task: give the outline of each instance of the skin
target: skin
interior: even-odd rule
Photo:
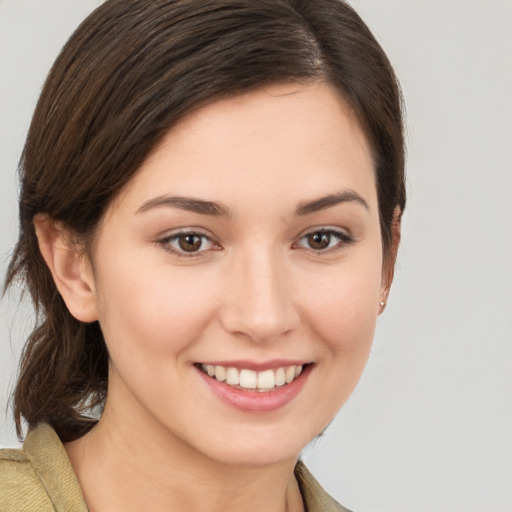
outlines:
[[[174,127],[108,209],[93,241],[91,262],[77,254],[65,229],[43,216],[35,219],[42,252],[71,313],[82,321],[100,321],[111,358],[109,392],[104,414],[94,430],[66,447],[91,511],[142,510],[151,498],[151,510],[269,511],[302,510],[302,501],[292,472],[300,450],[326,427],[354,389],[368,357],[381,302],[386,300],[396,244],[388,267],[383,262],[374,169],[367,140],[346,103],[328,85],[281,84],[223,100],[196,111]],[[278,359],[313,363],[303,387],[295,398],[275,411],[243,412],[218,399],[194,365],[199,362],[243,360],[261,363]],[[230,212],[226,215],[209,215],[162,203],[170,196],[214,201]],[[185,229],[209,237],[196,239],[203,245],[191,256],[179,256],[179,233]],[[306,235],[334,229],[327,249],[319,250]],[[299,207],[336,194],[334,204],[296,214]]]

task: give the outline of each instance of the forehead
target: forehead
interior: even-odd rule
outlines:
[[[131,209],[138,207],[143,199],[162,194],[188,195],[244,204],[273,199],[284,204],[289,199],[291,203],[301,201],[305,193],[308,197],[324,194],[331,188],[351,188],[367,195],[367,202],[376,201],[375,182],[371,152],[366,138],[349,106],[332,87],[324,84],[305,85],[281,84],[260,89],[213,103],[192,113],[171,129],[121,193],[119,199],[128,203]]]

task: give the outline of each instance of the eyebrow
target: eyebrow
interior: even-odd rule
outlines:
[[[301,216],[307,215],[332,207],[341,203],[350,202],[354,202],[359,204],[369,211],[370,208],[367,202],[357,193],[350,189],[348,189],[341,192],[322,197],[318,199],[311,201],[300,203],[296,210],[296,215]]]
[[[198,214],[219,217],[232,217],[232,212],[222,203],[194,198],[183,197],[179,196],[168,196],[164,195],[149,200],[142,205],[137,211],[137,213],[143,213],[154,208],[171,207],[193,212]],[[347,202],[354,202],[362,205],[365,209],[370,210],[368,203],[358,194],[352,190],[348,189],[339,193],[329,195],[310,201],[300,203],[296,209],[295,214],[299,216],[304,216]]]
[[[211,215],[215,217],[231,217],[231,213],[227,207],[220,203],[213,201],[205,201],[202,199],[196,199],[189,197],[163,196],[159,196],[145,202],[137,211],[137,213],[142,213],[155,208],[160,208],[164,206],[170,206],[191,212],[198,213],[202,215]]]

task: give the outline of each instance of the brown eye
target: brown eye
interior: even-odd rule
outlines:
[[[185,252],[195,252],[201,249],[203,242],[203,237],[196,234],[186,234],[178,237],[178,244],[180,249]]]
[[[201,256],[202,254],[219,247],[206,235],[196,232],[181,232],[166,237],[158,241],[158,245],[162,246],[167,251],[177,256]]]
[[[329,247],[331,240],[331,234],[324,232],[315,232],[307,235],[307,240],[309,247],[315,250],[323,250]]]
[[[346,232],[326,228],[310,232],[302,236],[295,245],[297,247],[311,250],[320,253],[326,253],[351,244],[353,240]]]

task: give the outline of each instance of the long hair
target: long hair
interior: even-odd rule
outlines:
[[[105,403],[108,381],[108,354],[98,322],[82,323],[71,316],[58,292],[40,252],[33,223],[35,214],[45,213],[85,241],[91,238],[108,204],[129,181],[162,138],[182,117],[209,103],[269,84],[287,82],[300,83],[323,82],[334,86],[354,112],[370,144],[374,159],[384,257],[390,250],[393,212],[405,207],[404,148],[400,90],[389,60],[365,24],[349,5],[340,0],[107,0],[81,24],[60,53],[48,76],[34,114],[20,164],[21,191],[19,204],[20,234],[5,280],[4,290],[19,279],[28,288],[37,312],[37,324],[25,345],[14,399],[14,413],[19,437],[23,417],[31,428],[41,421],[51,424],[64,441],[76,439],[93,427],[90,408]]]

